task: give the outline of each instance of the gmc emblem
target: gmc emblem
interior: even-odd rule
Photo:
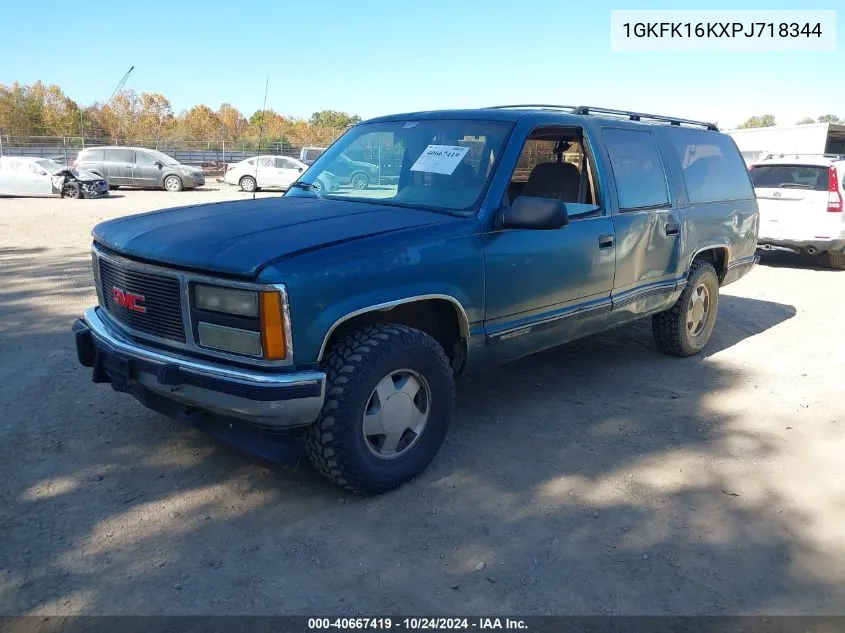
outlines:
[[[146,307],[141,305],[146,298],[142,295],[125,291],[113,285],[112,290],[112,297],[115,303],[126,309],[142,313],[146,313]]]

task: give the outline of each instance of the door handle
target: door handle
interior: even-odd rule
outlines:
[[[673,223],[667,223],[665,226],[665,232],[667,236],[679,235],[680,228],[679,224]]]
[[[606,235],[600,235],[598,239],[599,245],[599,249],[603,249],[612,248],[614,243],[614,237],[611,233]]]

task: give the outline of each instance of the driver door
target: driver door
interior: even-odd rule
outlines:
[[[613,223],[606,203],[598,194],[596,164],[583,140],[587,131],[574,127],[543,127],[533,130],[523,148],[497,216],[520,195],[557,199],[566,204],[570,224],[560,229],[501,229],[494,223],[491,230],[484,235],[487,357],[494,362],[502,362],[544,349],[602,329],[610,309],[616,258]]]
[[[299,177],[304,170],[288,159],[283,157],[275,157],[275,163],[277,171],[277,176],[279,180],[279,186],[287,190],[293,182]]]

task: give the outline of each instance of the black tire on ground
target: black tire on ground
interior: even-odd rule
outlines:
[[[169,175],[164,179],[163,183],[164,189],[170,192],[178,192],[183,190],[183,184],[182,179],[175,175]]]
[[[81,186],[76,182],[72,181],[68,181],[62,186],[61,195],[62,198],[78,199],[82,198],[82,193]]]
[[[244,176],[239,180],[239,185],[242,191],[250,193],[258,190],[256,180],[251,176]]]
[[[402,324],[372,325],[354,332],[335,345],[324,364],[327,374],[326,399],[319,417],[309,430],[306,445],[308,454],[315,467],[333,483],[357,494],[379,494],[395,488],[419,475],[429,464],[442,444],[450,422],[454,396],[454,385],[451,367],[442,347],[431,336]],[[374,456],[369,438],[364,435],[364,417],[376,386],[393,373],[400,370],[410,370],[423,378],[430,395],[427,421],[414,442],[391,460]]]
[[[691,266],[686,287],[672,308],[656,314],[652,318],[652,330],[655,342],[658,348],[665,353],[685,357],[697,354],[704,348],[711,337],[718,314],[719,292],[719,280],[713,264],[705,260],[695,260]],[[705,320],[700,330],[695,333],[690,331],[687,319],[692,297],[703,286],[708,298]]]
[[[838,270],[845,270],[845,252],[835,252],[829,251],[825,257],[825,265],[830,268]]]

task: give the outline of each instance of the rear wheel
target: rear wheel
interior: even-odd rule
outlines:
[[[245,192],[253,192],[257,190],[257,184],[255,179],[251,176],[245,176],[240,179],[239,184],[240,188]]]
[[[172,192],[177,192],[183,190],[183,185],[182,181],[179,177],[174,175],[170,175],[165,178],[164,183],[164,187],[167,191]]]
[[[391,324],[370,326],[351,334],[334,347],[325,364],[327,373],[326,400],[318,420],[308,430],[307,451],[314,466],[333,483],[359,494],[379,494],[395,488],[415,477],[427,467],[441,446],[450,422],[454,389],[451,367],[441,346],[427,334],[407,326]]]
[[[825,256],[825,264],[830,268],[838,270],[845,270],[845,252],[837,252],[829,251]]]
[[[719,281],[713,264],[705,260],[697,260],[692,263],[686,287],[672,308],[652,316],[652,329],[655,342],[659,349],[666,353],[679,356],[691,356],[700,352],[710,340],[717,318],[719,295]]]

